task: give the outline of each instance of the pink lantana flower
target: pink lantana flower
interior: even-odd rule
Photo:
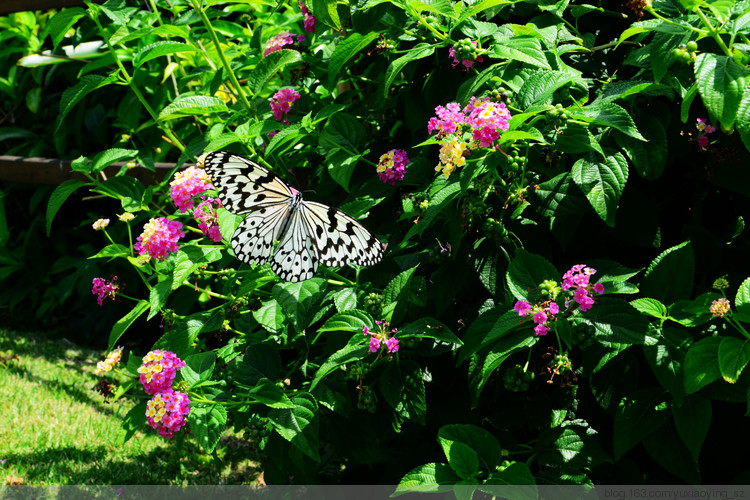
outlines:
[[[194,197],[208,190],[214,189],[207,173],[202,168],[190,167],[189,168],[175,174],[174,178],[170,184],[170,195],[177,208],[183,213],[193,208],[194,204]]]
[[[153,398],[147,403],[147,409],[146,414],[149,425],[156,430],[162,436],[166,438],[172,438],[186,423],[185,417],[190,413],[190,401],[187,394],[177,391],[171,389],[155,394]]]
[[[158,260],[162,260],[167,258],[169,253],[176,253],[179,249],[176,241],[185,236],[180,222],[161,217],[162,218],[152,218],[144,227],[144,231],[137,239],[134,249],[141,255],[147,254],[152,257]]]
[[[143,386],[146,393],[151,394],[156,394],[167,391],[172,390],[172,385],[177,371],[187,365],[176,354],[170,351],[161,350],[157,349],[149,352],[143,359],[143,363],[138,369],[139,379]]]
[[[397,181],[401,181],[405,176],[406,168],[410,161],[405,151],[398,149],[392,149],[380,157],[377,167],[378,176],[381,181],[392,186],[394,186]]]

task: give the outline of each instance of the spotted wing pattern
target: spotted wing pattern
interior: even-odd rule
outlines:
[[[372,265],[380,261],[384,252],[382,244],[356,220],[343,212],[319,203],[303,201],[299,192],[289,187],[276,176],[254,162],[228,152],[216,152],[201,156],[198,165],[204,167],[216,188],[223,207],[236,214],[248,214],[232,236],[232,247],[239,260],[255,264],[270,263],[272,270],[284,280],[294,282],[311,279],[320,264],[332,267],[349,264]]]

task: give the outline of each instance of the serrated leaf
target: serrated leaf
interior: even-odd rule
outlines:
[[[286,322],[286,318],[283,312],[281,305],[275,300],[271,300],[263,302],[260,307],[252,312],[253,316],[258,323],[272,334],[277,334],[281,332]]]
[[[302,392],[293,397],[292,402],[296,405],[289,409],[271,409],[268,415],[277,433],[315,461],[319,461],[318,442],[318,429],[319,421],[317,415],[318,405],[315,399],[311,394]]]
[[[422,494],[443,491],[446,489],[441,486],[446,485],[457,484],[461,479],[449,465],[441,463],[429,463],[416,467],[403,476],[395,490],[391,495],[393,497],[408,493],[415,492]]]
[[[364,35],[354,32],[338,43],[330,57],[328,65],[328,86],[332,87],[339,72],[349,60],[375,40],[378,39],[379,34],[375,32],[371,32]]]
[[[168,279],[159,282],[151,288],[149,297],[150,309],[146,320],[149,320],[155,316],[166,304],[169,295],[172,290],[172,279]]]
[[[318,309],[320,302],[323,299],[327,285],[324,279],[318,278],[308,280],[296,283],[278,283],[272,290],[272,294],[282,307],[286,318],[290,320],[296,331],[301,332],[308,327]]]
[[[523,83],[514,97],[518,100],[520,109],[525,109],[535,104],[540,105],[546,105],[551,103],[554,92],[563,87],[580,79],[580,74],[576,72],[541,69],[530,72],[528,76],[523,79]]]
[[[362,333],[364,327],[371,328],[375,327],[374,321],[371,315],[365,311],[357,310],[349,310],[335,314],[330,318],[326,322],[317,332],[342,331],[357,333]]]
[[[651,335],[648,326],[650,322],[629,303],[613,297],[605,296],[596,298],[597,303],[592,308],[581,315],[581,321],[592,324],[596,329],[596,337],[607,342],[622,344],[642,344],[651,345],[656,343],[657,339]]]
[[[667,308],[662,303],[655,299],[647,298],[642,298],[631,301],[630,303],[635,309],[644,314],[650,316],[662,319],[666,319],[667,313]]]
[[[694,254],[691,242],[687,241],[679,245],[667,249],[654,259],[646,270],[641,286],[641,290],[644,295],[654,298],[667,305],[677,300],[691,295],[694,278]]]
[[[394,60],[390,65],[386,71],[385,78],[385,82],[383,91],[386,97],[393,81],[400,73],[405,66],[409,63],[430,56],[434,51],[435,47],[425,43],[421,43],[413,47],[404,55]]]
[[[142,48],[135,56],[133,60],[133,65],[137,68],[149,61],[156,58],[168,55],[185,52],[199,52],[198,48],[190,44],[166,40],[164,41],[157,41]]]
[[[318,383],[329,374],[344,364],[360,360],[366,357],[369,351],[368,345],[364,345],[364,335],[360,334],[356,334],[348,345],[334,353],[322,364],[316,373],[314,378],[310,386],[310,390],[313,390]]]
[[[56,48],[63,39],[68,31],[78,20],[86,15],[85,10],[79,7],[69,7],[59,11],[50,19],[45,31],[48,31],[52,39],[53,47]]]
[[[516,60],[534,66],[552,70],[543,50],[540,39],[530,36],[515,36],[506,40],[499,40],[492,44],[490,50],[490,55],[494,58],[506,60]]]
[[[621,153],[618,152],[602,161],[592,155],[586,157],[579,160],[574,164],[571,172],[572,178],[584,194],[595,211],[604,222],[611,227],[614,227],[618,204],[628,178],[628,170],[627,161]]]
[[[79,180],[71,179],[65,181],[54,189],[47,204],[46,221],[46,232],[48,237],[50,235],[52,220],[64,202],[78,189],[83,186],[87,185],[87,183]]]
[[[129,249],[123,245],[117,244],[110,244],[105,247],[96,254],[92,256],[88,257],[88,259],[102,258],[106,258],[111,259],[118,257],[125,257],[131,254],[130,253]]]
[[[750,278],[746,278],[738,288],[735,298],[734,304],[738,313],[750,314]]]
[[[212,452],[219,440],[227,422],[227,414],[224,406],[216,404],[208,405],[196,405],[191,407],[191,411],[187,419],[190,425],[190,428],[195,436],[196,440],[203,450],[208,453]]]
[[[459,424],[451,424],[441,427],[438,433],[438,440],[447,458],[449,453],[445,449],[453,443],[460,443],[465,445],[475,451],[479,459],[479,464],[482,471],[487,472],[494,471],[501,463],[503,459],[501,446],[496,437],[486,430],[475,425]]]
[[[130,149],[112,148],[98,153],[92,160],[91,171],[97,173],[114,163],[120,161],[127,159],[131,159],[137,156],[139,151]]]
[[[570,123],[560,129],[555,138],[554,146],[556,150],[565,153],[586,153],[593,150],[600,154],[603,159],[607,157],[598,141],[591,132],[588,126],[584,126],[576,123]]]
[[[685,356],[683,367],[685,391],[688,395],[696,392],[706,385],[719,379],[722,375],[718,360],[719,347],[723,339],[719,337],[708,337],[697,342],[690,348]]]
[[[424,382],[421,369],[414,361],[402,360],[398,363],[391,363],[381,375],[379,383],[380,391],[384,398],[401,418],[415,421],[424,424],[427,407]]]
[[[311,2],[312,11],[317,20],[337,31],[342,30],[341,22],[339,18],[337,6],[337,0],[314,0]]]
[[[649,434],[663,425],[667,420],[667,408],[662,405],[664,396],[663,391],[657,388],[638,391],[623,398],[620,402],[614,420],[614,460],[619,460],[625,453],[642,440]]]
[[[702,99],[711,116],[717,118],[724,131],[731,131],[733,127],[748,80],[749,70],[739,64],[731,57],[713,54],[709,52],[702,52],[697,56],[694,67],[696,82]]]
[[[252,398],[272,408],[294,408],[295,404],[290,400],[280,387],[267,378],[263,377],[253,386],[248,389],[247,394]]]
[[[430,338],[444,342],[452,343],[458,345],[463,345],[463,342],[446,326],[434,318],[427,317],[418,320],[399,329],[397,335],[398,339],[407,338]]]
[[[199,382],[203,382],[208,381],[213,373],[216,357],[213,351],[198,353],[188,356],[183,361],[187,364],[179,371],[183,378],[189,383],[191,388]]]
[[[301,61],[301,56],[298,51],[286,49],[282,49],[271,53],[264,57],[252,71],[248,76],[248,86],[255,95],[263,90],[266,84],[278,71],[287,66]]]
[[[530,291],[538,288],[540,284],[547,280],[559,281],[560,277],[560,273],[545,259],[538,255],[532,254],[520,247],[516,252],[515,256],[508,267],[506,278],[510,292],[519,300],[524,300],[528,299]]]
[[[357,289],[353,287],[347,287],[336,291],[332,295],[337,311],[343,312],[356,309],[357,305]]]
[[[572,113],[574,118],[581,119],[599,125],[608,126],[618,130],[628,136],[642,141],[646,141],[637,128],[632,118],[625,108],[613,102],[607,102],[602,101],[592,104],[579,111]]]
[[[698,461],[701,448],[709,429],[712,417],[712,405],[710,399],[698,394],[694,394],[684,399],[681,405],[672,404],[671,407],[675,427],[679,436],[690,451],[692,457],[694,462]]]
[[[718,355],[718,362],[722,377],[727,382],[732,384],[736,383],[740,375],[750,359],[750,341],[731,337],[723,338],[719,346]]]
[[[213,113],[228,111],[228,107],[220,98],[212,96],[187,96],[183,97],[179,97],[159,112],[158,120],[169,120],[186,116],[197,115],[202,116]]]
[[[111,84],[117,81],[117,77],[114,73],[106,77],[99,75],[85,75],[81,77],[76,85],[64,91],[60,100],[60,109],[55,132],[59,131],[59,129],[68,113],[71,111],[74,106],[88,94],[93,91],[104,86]]]

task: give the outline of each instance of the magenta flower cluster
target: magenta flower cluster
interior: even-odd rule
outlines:
[[[167,391],[172,389],[172,385],[177,371],[187,365],[174,352],[158,349],[149,352],[143,359],[143,364],[138,368],[139,378],[147,394],[156,394]]]
[[[381,181],[392,186],[398,181],[403,179],[406,172],[406,168],[410,161],[405,151],[398,149],[392,149],[380,157],[377,167],[378,176]]]
[[[533,321],[536,325],[533,330],[537,336],[543,336],[547,334],[549,330],[548,321],[554,321],[555,317],[559,312],[559,307],[557,303],[553,302],[547,302],[538,307],[537,308],[532,317]],[[532,313],[532,305],[527,301],[524,300],[516,302],[514,309],[520,316],[524,317],[531,313]]]
[[[263,58],[269,54],[280,50],[287,45],[293,45],[295,42],[295,38],[292,33],[285,30],[274,36],[267,41],[263,54]],[[304,35],[298,35],[296,38],[297,43],[305,40]]]
[[[207,190],[214,189],[207,174],[202,168],[191,167],[187,169],[177,173],[170,184],[170,195],[176,207],[183,213],[193,208],[194,204],[194,197],[201,194]]]
[[[316,19],[305,5],[302,0],[299,0],[299,6],[301,11],[304,17],[303,22],[304,29],[306,32],[313,33],[316,27]]]
[[[595,301],[592,295],[592,290],[598,294],[604,293],[604,287],[602,283],[590,284],[590,277],[597,272],[595,269],[588,267],[583,264],[579,264],[574,266],[563,275],[562,287],[562,291],[573,290],[573,299],[578,304],[581,311],[587,311],[594,305]]]
[[[143,386],[146,393],[154,395],[152,399],[148,402],[146,415],[148,423],[162,436],[170,438],[185,425],[185,417],[190,411],[189,407],[190,401],[186,394],[173,390],[172,386],[177,370],[187,365],[176,354],[170,351],[156,349],[149,352],[143,359],[143,363],[138,369],[139,379]]]
[[[186,423],[186,417],[190,412],[190,401],[187,394],[171,389],[157,394],[147,403],[147,408],[146,415],[149,425],[156,430],[162,436],[166,438],[172,438]]]
[[[111,281],[108,281],[102,278],[97,277],[93,279],[92,295],[93,294],[97,296],[97,302],[101,307],[105,299],[109,298],[114,300],[118,288],[117,281],[117,277],[113,277]]]
[[[179,222],[162,217],[160,218],[153,218],[144,226],[144,230],[138,238],[134,248],[140,256],[146,254],[158,260],[162,260],[167,258],[169,253],[176,253],[178,249],[177,241],[186,235],[182,230],[183,225]]]
[[[716,130],[713,126],[709,124],[707,118],[697,118],[696,128],[697,128],[699,132],[698,143],[702,150],[706,150],[709,145],[709,140],[707,136],[708,134],[712,134]]]
[[[290,112],[292,103],[300,99],[300,94],[292,88],[283,88],[275,93],[270,100],[270,106],[275,119],[288,125],[289,123],[284,116]]]
[[[200,203],[193,212],[193,216],[199,224],[199,227],[205,236],[209,237],[213,242],[219,242],[223,239],[218,224],[218,218],[216,208],[221,207],[221,201],[217,198],[208,198]]]
[[[569,297],[565,298],[564,305],[565,310],[575,310],[576,306],[582,311],[590,310],[595,301],[591,293],[604,294],[604,285],[600,283],[592,284],[590,280],[591,276],[596,273],[595,269],[580,264],[574,266],[563,275],[561,287],[552,280],[545,281],[541,286],[550,298],[540,303],[534,304],[526,300],[520,300],[515,303],[514,309],[517,314],[522,317],[530,316],[535,324],[534,331],[536,335],[541,336],[546,335],[550,329],[549,322],[554,321],[561,310],[559,304],[555,301],[559,292],[566,292]]]
[[[399,349],[399,340],[394,337],[397,332],[397,328],[389,329],[390,325],[386,320],[375,321],[377,327],[377,331],[371,331],[366,325],[363,329],[363,332],[366,338],[370,334],[369,348],[371,353],[377,353],[384,345],[388,353],[396,353]]]

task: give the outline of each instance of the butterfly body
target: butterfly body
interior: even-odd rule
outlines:
[[[300,192],[288,186],[275,175],[259,165],[243,157],[227,152],[216,152],[203,155],[197,164],[204,168],[213,182],[223,206],[232,213],[239,215],[247,214],[233,235],[231,245],[238,259],[251,264],[270,263],[271,267],[283,280],[296,282],[312,278],[319,264],[331,267],[349,264],[372,265],[380,261],[383,255],[383,244],[357,221],[343,212],[319,203],[304,201]]]

